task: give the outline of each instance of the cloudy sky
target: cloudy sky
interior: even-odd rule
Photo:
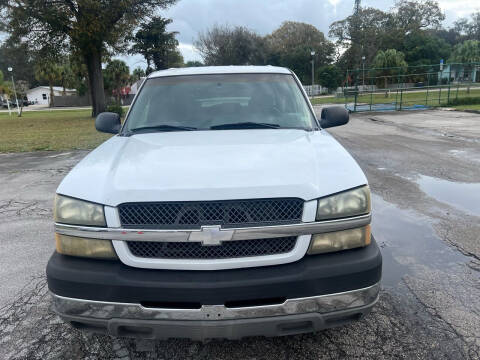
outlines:
[[[342,19],[351,14],[353,9],[354,0],[180,0],[177,4],[165,11],[160,12],[161,16],[174,19],[168,30],[180,32],[177,38],[180,43],[180,50],[186,61],[191,60],[201,60],[192,45],[199,32],[204,31],[214,24],[243,25],[263,35],[271,32],[279,26],[283,21],[288,20],[304,22],[312,24],[327,35],[329,26],[334,21]],[[458,17],[467,16],[475,10],[480,10],[480,0],[439,0],[440,5],[446,16],[445,26],[450,26]],[[388,11],[393,5],[395,0],[362,0],[362,7],[373,7]],[[144,68],[145,66],[142,56],[121,57],[133,68],[139,66]]]

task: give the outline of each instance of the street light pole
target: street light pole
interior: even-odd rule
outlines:
[[[19,106],[17,95],[15,85],[13,74],[13,69],[12,67],[8,67],[7,71],[11,72],[12,82],[14,92],[16,101],[17,111],[18,115],[20,115],[20,111]]]
[[[314,89],[314,61],[315,51],[312,50],[311,53],[312,59],[311,61],[312,65],[311,69],[312,67],[312,95],[313,97]]]

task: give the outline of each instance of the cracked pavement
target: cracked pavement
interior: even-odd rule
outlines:
[[[199,343],[186,340],[142,341],[82,333],[64,324],[50,309],[50,301],[44,273],[45,266],[53,249],[52,204],[56,187],[63,177],[87,152],[81,151],[58,153],[47,152],[0,154],[0,275],[2,279],[0,291],[0,359],[301,359],[333,359],[356,358],[383,359],[480,359],[480,218],[477,212],[469,212],[429,194],[429,189],[422,189],[420,181],[422,176],[449,181],[459,195],[463,190],[462,183],[480,183],[480,115],[441,111],[418,111],[415,112],[355,114],[347,126],[331,129],[331,133],[352,153],[366,173],[373,193],[373,231],[384,255],[384,276],[380,300],[370,315],[356,323],[318,333],[277,338],[249,338],[238,341],[214,341]]]

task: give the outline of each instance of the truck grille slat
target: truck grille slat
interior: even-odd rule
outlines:
[[[134,256],[142,258],[171,259],[220,259],[270,255],[287,253],[293,250],[297,241],[297,237],[287,237],[249,240],[229,241],[217,246],[204,246],[200,243],[194,242],[150,242],[132,241],[126,242],[130,251]]]
[[[199,228],[203,225],[220,225],[225,228],[231,227],[254,226],[280,224],[301,222],[304,200],[293,198],[281,198],[279,199],[265,199],[218,201],[188,202],[157,202],[127,203],[119,205],[120,220],[123,227],[132,228],[177,229],[188,228]]]

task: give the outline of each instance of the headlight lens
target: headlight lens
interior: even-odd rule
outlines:
[[[84,257],[103,259],[118,259],[112,244],[110,240],[103,240],[69,236],[56,233],[55,235],[56,243],[56,251],[61,254],[66,255]]]
[[[98,226],[106,226],[103,206],[98,204],[71,198],[56,194],[54,208],[54,218],[55,222],[77,225]]]
[[[318,200],[318,204],[316,217],[316,221],[356,216],[369,213],[371,209],[370,191],[368,186],[362,186],[362,187],[327,197]]]
[[[308,254],[316,254],[332,252],[366,246],[370,244],[371,240],[371,231],[370,224],[362,227],[339,231],[312,235],[312,239],[309,247]]]

